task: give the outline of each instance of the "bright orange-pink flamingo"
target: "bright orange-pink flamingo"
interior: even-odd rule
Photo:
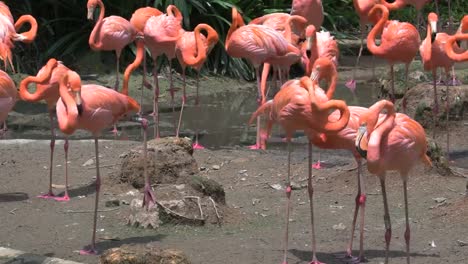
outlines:
[[[135,28],[131,25],[129,21],[119,16],[111,16],[104,18],[105,14],[105,7],[102,0],[88,0],[87,5],[87,16],[89,20],[93,20],[94,11],[96,7],[100,8],[99,17],[89,37],[89,44],[91,48],[96,51],[104,50],[105,51],[115,51],[116,55],[116,80],[114,90],[118,90],[119,82],[119,61],[121,52],[125,46],[134,41],[137,32]]]
[[[430,166],[431,164],[430,158],[426,155],[427,147],[427,142],[425,132],[422,126],[418,123],[404,114],[396,113],[392,102],[385,100],[381,100],[369,108],[366,113],[361,114],[359,121],[360,125],[356,139],[356,147],[358,151],[363,157],[367,159],[367,167],[369,172],[378,176],[380,179],[384,204],[384,220],[386,229],[385,236],[386,245],[385,252],[385,263],[388,263],[389,246],[391,238],[391,228],[385,184],[386,172],[391,170],[399,172],[403,182],[403,186],[405,206],[406,230],[404,236],[406,244],[407,263],[410,264],[410,230],[408,212],[407,185],[408,175],[412,167],[421,161]],[[381,122],[378,122],[380,114],[383,110],[387,111],[385,119]]]
[[[7,131],[6,122],[5,122],[8,116],[8,114],[13,108],[16,102],[17,98],[17,91],[16,87],[14,83],[10,77],[6,72],[0,70],[0,123],[4,123],[3,131]]]
[[[390,65],[391,73],[391,99],[393,103],[395,101],[394,82],[394,69],[393,65],[396,63],[405,63],[405,74],[406,78],[405,85],[407,90],[407,82],[409,66],[419,50],[420,37],[418,31],[412,24],[404,22],[400,22],[393,20],[388,21],[389,11],[384,5],[377,4],[369,11],[369,18],[375,25],[370,32],[367,38],[367,49],[374,55],[386,59]],[[376,36],[381,34],[381,43],[378,47],[375,42]]]
[[[159,16],[152,16],[147,21],[144,30],[144,37],[145,45],[149,48],[153,62],[153,75],[155,87],[154,92],[154,96],[153,111],[152,115],[155,123],[155,137],[159,139],[159,109],[158,111],[159,88],[157,66],[156,59],[157,61],[158,56],[165,54],[169,62],[169,90],[171,97],[171,104],[174,116],[175,112],[174,100],[175,90],[173,86],[172,71],[172,61],[176,56],[176,42],[182,35],[184,31],[181,25],[183,17],[180,11],[173,5],[169,5],[167,8],[167,13]],[[175,117],[174,117],[174,127],[176,130]]]
[[[53,160],[55,145],[55,140],[56,136],[54,122],[54,118],[57,100],[59,99],[59,83],[64,74],[70,70],[67,67],[57,60],[52,58],[39,71],[36,76],[29,76],[21,81],[19,89],[19,95],[22,100],[29,102],[38,102],[43,100],[46,102],[49,114],[51,130],[49,176],[49,188],[48,193],[38,196],[40,198],[47,199],[51,198],[60,201],[69,201],[68,188],[68,177],[65,181],[65,192],[63,197],[59,197],[55,196],[52,190]],[[28,92],[28,86],[32,83],[36,84],[36,89],[34,93]],[[68,144],[64,144],[65,151],[67,152]]]
[[[286,226],[284,244],[284,253],[283,264],[287,264],[288,234],[289,218],[291,194],[290,173],[290,160],[291,150],[290,143],[293,133],[297,130],[311,129],[320,133],[339,131],[346,127],[350,117],[350,113],[345,102],[340,100],[330,100],[322,103],[316,95],[315,86],[309,77],[304,77],[299,80],[293,80],[286,82],[274,98],[261,106],[251,117],[249,122],[252,122],[259,114],[265,114],[269,116],[269,129],[274,122],[277,122],[285,131],[288,144],[288,174],[286,182],[287,209],[286,218]],[[312,167],[311,148],[309,154],[308,175],[309,177],[308,186],[311,214],[312,240],[312,264],[320,264],[316,256],[316,248],[314,222],[312,177],[311,172]],[[329,122],[328,118],[330,109],[338,109],[341,115],[336,122]]]
[[[37,22],[33,16],[29,15],[22,15],[15,23],[11,13],[8,7],[4,2],[0,1],[0,59],[4,60],[5,71],[7,67],[7,63],[9,63],[13,72],[14,72],[14,67],[12,61],[12,55],[11,50],[14,46],[13,42],[18,41],[29,44],[35,39],[37,32],[38,27]],[[30,27],[29,31],[21,33],[17,33],[20,29],[25,23],[29,23]]]
[[[202,67],[207,58],[208,55],[219,40],[218,33],[210,26],[206,24],[198,24],[193,32],[185,31],[181,37],[177,40],[176,47],[176,56],[182,68],[183,80],[183,89],[182,104],[176,136],[178,136],[184,107],[186,98],[186,85],[185,72],[187,65],[193,68],[197,71],[196,86],[196,92],[195,105],[199,111],[200,107],[199,100],[199,74]],[[198,128],[196,128],[195,139],[193,146],[194,149],[205,149],[198,141]],[[207,34],[206,38],[200,31],[205,31]]]
[[[464,53],[458,52],[456,52],[454,43],[458,41],[463,41],[467,43],[468,43],[468,15],[465,15],[461,21],[460,26],[455,35],[449,37],[445,46],[445,50],[449,58],[457,62],[459,62],[468,61],[468,51],[462,52]],[[459,45],[457,46],[461,46],[463,45]]]
[[[159,10],[152,7],[143,7],[136,10],[135,11],[130,19],[130,23],[133,25],[137,32],[137,35],[144,36],[144,28],[148,19],[153,16],[158,16],[164,13]],[[151,85],[146,79],[147,72],[146,61],[146,53],[143,49],[143,56],[142,60],[143,66],[143,71],[141,91],[140,101],[141,109],[142,114],[143,112],[143,99],[144,87],[151,89]],[[142,62],[134,67],[137,68]],[[126,67],[130,67],[130,65]]]
[[[292,2],[291,15],[299,15],[307,19],[308,25],[314,25],[317,29],[321,28],[323,21],[324,17],[323,8],[321,0],[293,0]]]
[[[390,10],[394,10],[401,9],[408,5],[410,5],[414,6],[417,12],[416,24],[419,29],[420,22],[421,20],[422,10],[425,4],[429,3],[432,0],[396,0],[391,3],[388,2],[388,0],[381,0],[380,3],[387,7]],[[438,10],[437,0],[436,1],[437,8]],[[450,12],[450,7],[449,9],[449,14]],[[450,18],[450,13],[449,16]]]
[[[123,116],[139,110],[140,106],[134,99],[111,89],[101,86],[92,84],[86,85],[81,84],[80,76],[75,71],[68,71],[61,79],[59,88],[60,98],[57,103],[57,117],[60,130],[66,135],[66,141],[68,141],[68,136],[72,134],[78,129],[82,129],[90,131],[93,135],[95,139],[96,169],[96,194],[94,216],[93,231],[91,243],[88,247],[80,251],[80,254],[96,254],[95,238],[97,221],[97,212],[101,182],[99,165],[98,138],[102,130],[110,126]],[[145,195],[144,204],[154,202],[154,195],[151,190],[148,177],[145,174]],[[65,158],[67,159],[69,151],[65,151]],[[67,162],[65,162],[66,173],[68,173],[67,166]],[[145,128],[146,123],[142,122]]]
[[[229,56],[236,58],[245,58],[251,62],[255,68],[257,80],[258,94],[257,100],[260,106],[266,95],[262,92],[267,89],[261,86],[260,79],[260,73],[259,68],[262,63],[270,63],[273,65],[283,60],[300,59],[300,50],[291,44],[278,32],[268,27],[261,25],[245,25],[241,15],[238,12],[236,8],[232,8],[232,22],[225,43],[225,48]],[[260,116],[257,119],[257,129],[256,144],[250,147],[252,149],[266,148],[262,143],[260,128]]]
[[[438,118],[439,108],[437,92],[437,86],[436,73],[438,67],[444,68],[446,74],[447,94],[448,92],[448,85],[458,85],[459,83],[455,76],[454,68],[453,68],[455,61],[449,58],[445,50],[445,46],[447,41],[450,36],[442,32],[437,34],[437,24],[438,18],[435,13],[431,12],[428,16],[428,22],[426,38],[423,41],[420,47],[420,53],[425,71],[426,70],[432,72],[434,97],[433,118],[433,137],[435,137],[436,127]],[[453,44],[453,48],[456,52],[460,52],[463,50],[457,46],[459,45]],[[452,78],[449,77],[450,73],[449,73],[452,68]],[[447,150],[448,148],[448,140],[447,142]],[[448,107],[448,100],[446,106]]]

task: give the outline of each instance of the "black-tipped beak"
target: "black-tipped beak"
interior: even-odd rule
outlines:
[[[431,42],[433,43],[435,41],[437,33],[436,32],[432,32],[434,33],[431,33]]]
[[[83,112],[83,109],[82,104],[77,104],[77,108],[79,116],[81,116]]]
[[[357,151],[363,158],[367,158],[367,143],[364,142],[368,140],[363,141],[363,140],[367,135],[367,130],[366,126],[361,125],[358,130],[358,131],[355,142],[355,146]]]
[[[306,50],[306,55],[309,59],[311,56],[311,50]]]

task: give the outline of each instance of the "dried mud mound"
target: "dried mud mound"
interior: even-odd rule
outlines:
[[[191,263],[183,252],[176,249],[162,249],[154,243],[150,243],[145,245],[137,244],[124,245],[118,248],[112,248],[107,250],[100,256],[99,263],[102,264],[189,264]]]
[[[434,97],[433,88],[431,84],[425,83],[421,83],[409,89],[405,96],[407,103],[407,114],[419,122],[425,127],[432,127],[433,119]],[[439,101],[438,125],[444,125],[447,113],[446,108],[447,99],[449,104],[449,120],[462,120],[464,115],[468,110],[468,85],[454,86],[449,86],[449,96],[447,97],[446,85],[439,85],[437,89],[438,103]],[[402,109],[401,102],[400,99],[397,105],[400,110]]]
[[[224,187],[215,181],[198,175],[198,166],[193,156],[192,142],[186,138],[169,137],[149,141],[147,167],[156,198],[156,205],[147,211],[142,209],[142,193],[132,200],[127,223],[132,226],[146,228],[156,228],[162,223],[197,225],[202,225],[206,223],[221,224],[227,211]],[[144,170],[143,145],[122,155],[122,163],[120,171],[110,176],[115,183],[122,183],[129,184],[136,188],[142,188],[144,184]]]
[[[189,139],[171,137],[167,137],[148,141],[148,175],[150,176],[152,184],[178,184],[188,182],[191,176],[198,172],[198,167],[196,161],[192,156],[193,150]],[[144,169],[143,148],[142,146],[120,156],[123,158],[120,173],[115,174],[113,180],[118,183],[129,183],[136,188],[142,188],[144,185],[144,180],[143,173]]]

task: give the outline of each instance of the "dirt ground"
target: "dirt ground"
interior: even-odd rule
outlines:
[[[120,155],[141,142],[122,140],[101,140],[100,147],[103,186],[98,224],[98,249],[101,251],[124,244],[158,241],[162,248],[172,247],[183,250],[193,263],[280,263],[282,259],[286,197],[283,190],[272,188],[276,184],[284,185],[287,169],[287,157],[284,143],[272,143],[268,151],[251,151],[243,147],[221,147],[217,149],[195,151],[194,156],[200,168],[200,175],[216,180],[224,186],[229,211],[222,226],[210,225],[199,227],[166,225],[152,231],[126,226],[126,213],[128,205],[117,207],[105,207],[105,202],[114,199],[130,201],[133,187],[109,184],[109,174],[117,173],[121,160]],[[37,195],[47,190],[48,180],[49,142],[45,140],[7,140],[0,140],[0,174],[3,183],[0,187],[0,245],[34,253],[89,263],[97,263],[97,256],[80,256],[77,251],[90,242],[95,189],[92,184],[95,173],[94,165],[83,166],[94,154],[93,140],[73,140],[70,144],[69,164],[71,201],[63,203],[38,199]],[[465,223],[468,216],[468,198],[464,198],[466,177],[441,175],[420,165],[411,173],[408,185],[411,223],[411,255],[413,264],[442,263],[468,263],[468,228]],[[320,152],[326,168],[314,171],[315,206],[318,259],[327,263],[342,263],[333,255],[344,252],[349,236],[357,184],[355,162],[347,151],[321,150],[314,148],[314,161]],[[307,151],[304,137],[294,140],[294,151],[292,157],[292,176],[299,190],[293,190],[288,263],[308,263],[311,259],[310,216],[306,184],[307,170]],[[365,254],[370,263],[383,263],[384,251],[384,228],[382,198],[378,179],[364,170],[367,195],[365,235]],[[388,173],[387,185],[393,234],[390,250],[391,263],[403,263],[405,259],[404,226],[404,212],[402,183],[398,174]],[[451,129],[453,152],[459,166],[466,166],[468,145],[466,138],[468,126],[458,121]],[[63,191],[64,177],[63,156],[63,141],[57,141],[54,171],[55,193]],[[440,131],[437,142],[445,144],[445,135]],[[361,70],[359,74],[368,75],[370,71]],[[357,238],[353,249],[359,248]]]

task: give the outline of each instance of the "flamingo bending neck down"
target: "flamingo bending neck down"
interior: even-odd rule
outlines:
[[[94,11],[96,7],[100,8],[99,17],[91,33],[88,41],[91,49],[98,51],[100,50],[109,51],[115,50],[116,56],[116,80],[114,90],[118,91],[119,81],[119,61],[121,52],[125,46],[134,41],[137,32],[136,30],[129,21],[119,16],[111,16],[104,18],[105,14],[105,7],[102,0],[88,0],[87,5],[87,16],[89,20],[93,20]]]
[[[361,115],[359,121],[360,126],[357,134],[355,143],[357,150],[363,157],[367,159],[367,167],[369,172],[378,176],[381,184],[384,206],[385,239],[386,243],[385,252],[385,263],[388,263],[388,259],[389,247],[392,233],[385,185],[386,171],[392,170],[398,171],[403,181],[403,186],[405,209],[406,229],[404,235],[406,246],[406,251],[407,263],[410,264],[410,231],[408,211],[407,184],[409,171],[421,160],[427,165],[431,166],[430,158],[426,155],[427,147],[427,142],[425,132],[422,126],[418,123],[404,114],[396,113],[393,103],[386,100],[381,100],[369,108],[369,110]],[[387,112],[383,121],[379,121],[379,116],[384,108]]]
[[[59,91],[59,83],[64,74],[70,70],[64,65],[52,57],[39,71],[36,76],[28,76],[20,82],[19,93],[21,99],[28,102],[38,102],[42,100],[46,101],[49,115],[51,131],[50,152],[49,175],[49,189],[46,194],[38,196],[39,198],[48,199],[54,199],[58,201],[69,201],[68,188],[68,176],[66,173],[65,184],[65,191],[63,197],[58,197],[53,193],[52,188],[53,162],[56,135],[55,131],[54,118],[57,100],[60,98]],[[28,86],[32,83],[36,84],[36,90],[33,94],[28,91]],[[64,146],[65,150],[69,147],[66,143]]]
[[[200,115],[199,94],[199,74],[203,65],[212,49],[219,39],[217,32],[210,26],[206,24],[198,24],[192,32],[185,31],[181,37],[177,40],[176,47],[176,56],[182,68],[183,82],[183,88],[182,105],[176,135],[178,138],[186,96],[186,67],[188,66],[192,67],[197,71],[196,86],[196,92],[195,105]],[[197,126],[195,136],[195,142],[193,145],[193,149],[204,149],[204,147],[198,143],[198,128]],[[201,34],[202,30],[207,33],[207,37]]]
[[[132,112],[137,112],[141,106],[132,98],[115,91],[102,86],[90,84],[85,86],[81,84],[80,76],[75,71],[68,71],[61,79],[59,88],[60,98],[57,103],[57,117],[60,130],[66,135],[66,144],[68,144],[68,136],[72,134],[78,129],[82,129],[90,131],[93,135],[95,139],[96,177],[96,195],[94,213],[93,231],[91,243],[88,247],[80,251],[80,254],[96,254],[96,246],[95,242],[96,238],[97,214],[101,182],[99,165],[98,138],[104,128],[109,127],[122,117]],[[147,206],[154,201],[154,195],[149,184],[149,179],[146,170],[146,159],[145,162],[144,171],[145,177],[145,198],[142,205]],[[142,120],[142,126],[146,132],[147,121]],[[65,151],[65,158],[67,159],[69,151]],[[65,162],[66,173],[68,172],[67,167],[67,162]]]
[[[273,122],[278,122],[285,131],[288,144],[288,172],[286,182],[287,209],[286,214],[286,226],[284,242],[284,248],[283,263],[287,263],[289,215],[290,211],[291,191],[290,167],[291,159],[291,138],[296,130],[304,130],[311,129],[320,133],[326,133],[337,132],[346,127],[350,117],[350,113],[345,102],[340,100],[329,100],[324,102],[317,96],[320,92],[316,90],[317,85],[313,84],[317,79],[312,80],[308,77],[303,77],[299,80],[291,80],[285,83],[275,97],[258,108],[252,115],[249,122],[250,124],[259,115],[263,114],[269,117],[267,133],[270,131]],[[312,240],[312,264],[318,264],[322,263],[317,260],[316,253],[313,204],[313,195],[311,167],[312,160],[311,155],[311,149],[309,149],[308,180],[308,186],[311,214]],[[331,109],[338,109],[340,114],[338,119],[334,122],[330,122],[328,118]]]

